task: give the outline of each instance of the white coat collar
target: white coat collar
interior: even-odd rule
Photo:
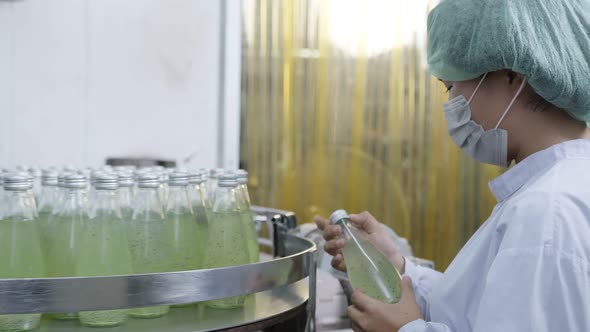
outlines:
[[[488,186],[498,202],[502,202],[516,192],[530,180],[541,174],[559,161],[566,159],[590,159],[590,139],[578,139],[560,143],[535,153],[531,155],[507,171],[490,182]]]

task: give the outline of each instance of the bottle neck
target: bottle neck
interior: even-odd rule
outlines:
[[[218,183],[216,178],[210,178],[206,184],[207,190],[208,199],[212,202],[214,202],[218,188]]]
[[[46,211],[51,212],[55,206],[57,202],[58,194],[58,190],[57,186],[43,186],[40,195],[38,207],[39,211]]]
[[[93,196],[90,212],[89,214],[90,218],[119,218],[121,217],[119,201],[118,190],[114,190],[96,189]]]
[[[87,213],[88,205],[88,197],[87,193],[85,189],[76,189],[64,188],[62,194],[62,200],[60,205],[59,214],[64,216],[68,215],[79,214],[83,214]]]
[[[356,234],[354,226],[351,225],[349,220],[345,218],[344,218],[337,220],[336,224],[341,226],[342,232],[342,237],[346,240],[356,239]]]
[[[235,188],[233,187],[218,187],[216,192],[214,201],[213,206],[213,212],[239,212],[239,203]]]
[[[241,212],[249,211],[250,210],[250,206],[248,201],[241,186],[237,186],[235,190],[237,198],[239,208]]]
[[[174,211],[178,213],[190,212],[191,206],[187,190],[187,186],[169,186],[168,198],[167,203],[167,211]]]
[[[119,199],[121,207],[130,207],[132,204],[132,200],[133,196],[132,187],[128,187],[126,186],[124,187],[120,187],[119,190]]]
[[[35,200],[30,190],[22,191],[16,191],[6,190],[4,193],[4,212],[0,214],[5,219],[24,221],[36,220],[37,216],[37,212]]]
[[[247,185],[245,184],[241,184],[240,187],[245,198],[247,202],[248,206],[251,206],[251,201]]]
[[[193,208],[198,207],[203,207],[203,208],[208,206],[207,201],[208,203],[205,186],[200,184],[191,184],[188,188],[188,193],[191,204]]]
[[[134,198],[133,211],[133,217],[135,218],[141,215],[150,214],[155,214],[159,216],[159,218],[163,218],[162,204],[159,197],[158,188],[144,188],[138,187],[137,191]]]

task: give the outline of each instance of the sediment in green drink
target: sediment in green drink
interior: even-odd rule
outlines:
[[[259,250],[258,237],[256,231],[255,225],[250,210],[241,212],[240,216],[242,224],[243,224],[244,234],[250,259],[250,263],[255,263],[259,261]]]
[[[161,220],[157,220],[147,221],[139,219],[133,219],[127,222],[127,231],[129,243],[129,250],[133,271],[138,274],[168,272],[172,269],[170,249],[171,238],[165,221]],[[134,309],[129,310],[129,316],[137,318],[150,318],[159,317],[167,314],[169,310],[169,306],[157,306]]]
[[[342,253],[347,264],[347,272],[351,283],[354,289],[360,289],[370,297],[383,302],[390,303],[394,303],[398,302],[401,294],[400,285],[400,275],[389,260],[368,241],[363,239],[359,241],[361,251],[357,245],[351,240],[347,241]]]
[[[36,220],[30,221],[26,221],[10,219],[0,220],[0,278],[37,278],[46,276],[45,269],[45,265],[40,244],[38,225]],[[21,314],[17,315],[0,315],[0,331],[25,331],[32,330],[38,327],[40,323],[41,314]]]
[[[247,264],[251,261],[247,248],[246,240],[243,233],[244,227],[239,213],[235,212],[212,212],[212,221],[210,225],[209,240],[205,258],[205,267],[209,268],[231,266]],[[245,296],[237,296],[228,298],[210,301],[206,304],[210,307],[215,308],[226,309],[239,307],[244,304]]]
[[[131,262],[128,245],[127,235],[125,228],[121,219],[115,218],[113,219],[89,220],[86,224],[82,235],[83,243],[80,249],[79,259],[77,265],[76,274],[80,276],[99,276],[132,274]],[[104,310],[100,311],[79,312],[79,318],[82,325],[99,327],[114,326],[122,324],[126,320],[127,310]]]

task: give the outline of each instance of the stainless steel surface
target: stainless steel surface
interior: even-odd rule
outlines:
[[[264,291],[277,287],[294,283],[308,277],[314,261],[315,244],[308,240],[288,235],[284,236],[288,256],[270,261],[231,267],[181,272],[101,277],[50,278],[28,279],[0,279],[0,314],[9,314],[43,312],[67,312],[142,307],[147,306],[196,302]]]
[[[268,327],[279,321],[290,318],[294,310],[305,310],[304,306],[307,302],[309,294],[307,278],[293,284],[258,293],[248,298],[243,308],[228,310],[215,310],[202,305],[185,308],[173,308],[168,315],[157,319],[128,319],[126,323],[118,327],[105,329],[110,332],[133,332],[137,331],[146,332],[181,332],[208,331],[232,328],[241,331],[252,331]],[[81,327],[77,321],[60,321],[44,319],[40,332],[97,332],[96,328]]]

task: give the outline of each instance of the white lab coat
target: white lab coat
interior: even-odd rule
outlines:
[[[412,278],[417,301],[426,320],[416,320],[405,325],[400,332],[445,331],[536,331],[590,331],[590,140],[575,140],[562,143],[533,154],[490,183],[490,188],[498,202],[489,218],[470,239],[443,274],[417,266],[406,260],[406,275]]]

